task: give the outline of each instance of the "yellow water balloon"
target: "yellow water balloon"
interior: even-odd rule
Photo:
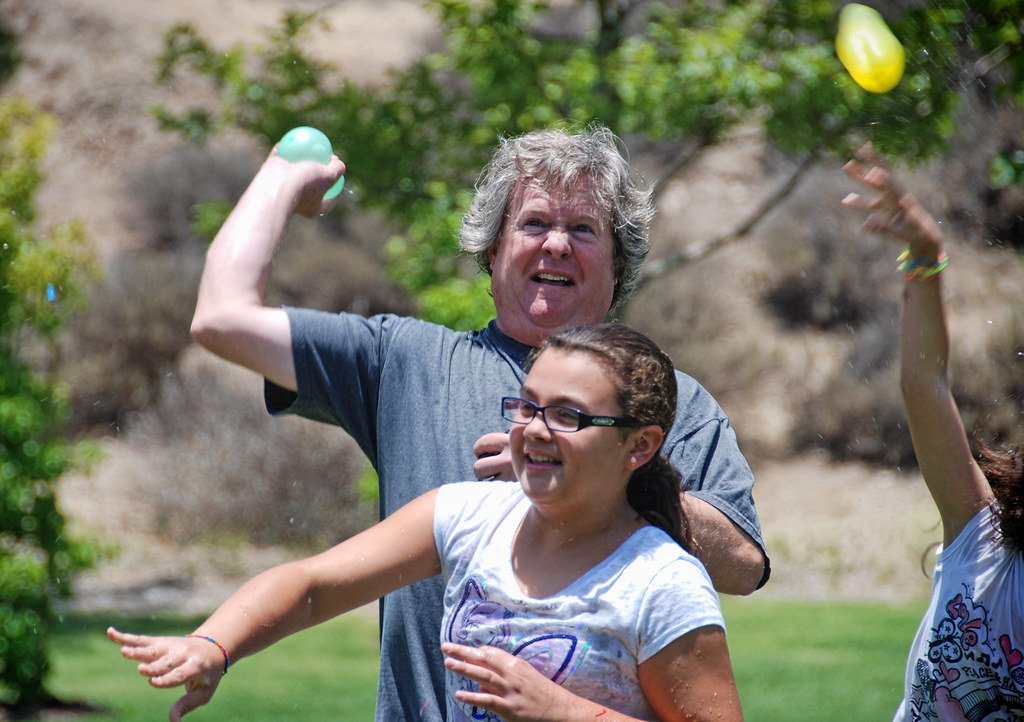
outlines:
[[[869,92],[884,93],[895,87],[902,77],[905,65],[905,55],[903,47],[891,31],[880,14],[872,8],[856,3],[851,3],[844,6],[839,15],[838,30],[835,44],[838,57],[856,83]]]

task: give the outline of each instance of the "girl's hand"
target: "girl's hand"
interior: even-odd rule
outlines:
[[[858,151],[858,157],[864,161],[851,160],[842,168],[849,176],[877,193],[876,197],[868,198],[855,192],[847,195],[842,201],[843,205],[864,210],[870,213],[862,226],[865,230],[882,234],[909,245],[914,257],[935,257],[941,248],[941,232],[935,220],[913,194],[904,191],[892,175],[884,166],[882,159],[868,143]]]
[[[225,659],[218,647],[205,639],[193,637],[155,636],[128,634],[111,627],[107,629],[108,638],[121,645],[121,653],[126,658],[139,661],[138,670],[156,688],[168,688],[184,685],[187,691],[171,708],[169,718],[172,722],[178,722],[183,715],[209,702],[224,672]]]
[[[488,710],[511,722],[540,722],[565,719],[567,706],[578,698],[542,675],[526,661],[494,647],[474,647],[445,643],[441,645],[447,668],[480,685],[478,692],[456,691],[456,698],[461,702]]]

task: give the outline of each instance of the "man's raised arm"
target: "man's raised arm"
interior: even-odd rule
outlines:
[[[191,328],[192,336],[202,345],[217,355],[255,371],[284,389],[297,390],[289,322],[284,309],[265,307],[264,300],[271,266],[288,221],[293,212],[310,217],[329,210],[334,201],[322,201],[323,194],[344,171],[344,164],[335,156],[326,166],[313,162],[290,163],[271,153],[262,166],[216,236],[208,251]]]

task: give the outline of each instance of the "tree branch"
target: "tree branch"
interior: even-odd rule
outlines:
[[[803,157],[784,182],[756,208],[752,214],[739,226],[731,232],[690,244],[679,251],[657,261],[650,261],[644,266],[637,284],[638,291],[650,282],[664,276],[678,267],[703,257],[723,246],[748,235],[764,216],[790,194],[811,164],[817,159],[819,154],[815,151]]]

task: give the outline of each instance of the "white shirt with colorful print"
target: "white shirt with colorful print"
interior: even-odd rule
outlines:
[[[907,666],[904,697],[893,722],[925,721],[958,722],[992,722],[1024,719],[1024,555],[998,544],[996,520],[991,508],[985,508],[972,519],[950,545],[940,551],[935,568],[930,605],[913,642]]]

